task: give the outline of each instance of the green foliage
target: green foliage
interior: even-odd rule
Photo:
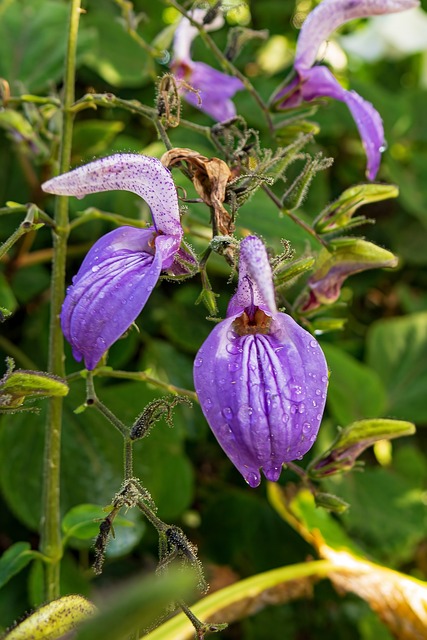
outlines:
[[[291,564],[308,571],[305,559],[314,552],[308,531],[315,531],[332,549],[344,548],[425,579],[427,457],[425,453],[427,365],[426,149],[425,98],[420,55],[368,65],[348,55],[348,67],[338,70],[340,80],[374,103],[383,118],[388,145],[376,184],[364,184],[364,155],[356,128],[344,106],[331,102],[267,117],[255,96],[265,105],[290,68],[302,6],[277,0],[249,3],[226,14],[226,28],[208,35],[220,51],[225,51],[231,24],[243,38],[233,62],[255,88],[236,95],[238,120],[219,126],[201,111],[182,101],[179,126],[169,128],[156,114],[157,78],[170,71],[168,58],[179,13],[167,2],[86,0],[79,27],[71,166],[116,152],[136,152],[161,157],[167,146],[182,147],[226,161],[233,173],[223,203],[235,215],[236,239],[253,233],[261,236],[270,250],[279,305],[320,338],[330,371],[327,411],[317,446],[297,468],[284,470],[281,482],[295,498],[293,508],[304,528],[280,519],[262,487],[255,492],[244,485],[211,434],[193,393],[192,368],[195,354],[214,326],[211,318],[223,318],[235,286],[236,267],[214,245],[202,272],[181,284],[162,280],[133,328],[111,348],[106,365],[93,378],[99,400],[127,430],[148,407],[167,406],[169,396],[191,398],[193,405],[175,407],[172,429],[163,419],[133,444],[133,475],[143,483],[139,497],[147,509],[154,500],[159,510],[143,515],[127,495],[109,530],[104,576],[95,579],[89,568],[94,554],[94,542],[123,488],[123,438],[96,406],[86,406],[85,375],[65,344],[65,378],[45,374],[51,365],[47,354],[52,321],[49,317],[54,207],[53,199],[40,191],[40,183],[57,171],[59,150],[63,137],[63,77],[70,3],[62,0],[0,0],[0,243],[0,362],[12,356],[18,368],[2,377],[0,395],[9,414],[0,418],[0,552],[0,632],[26,611],[45,602],[45,561],[36,549],[42,512],[45,436],[49,398],[64,398],[61,451],[61,544],[66,548],[61,564],[61,595],[79,593],[87,597],[143,568],[154,567],[159,555],[152,522],[162,520],[163,568],[186,554],[193,562],[196,542],[209,582],[220,588],[217,600],[202,600],[195,608],[202,616],[236,607],[230,619],[247,618],[220,637],[242,639],[290,637],[390,640],[390,634],[358,597],[340,597],[324,583],[315,587],[314,599],[297,602],[275,596],[262,572]],[[147,205],[131,193],[113,192],[88,195],[82,203],[71,198],[66,285],[70,283],[90,246],[106,232],[124,223],[142,227],[151,219]],[[182,592],[188,595],[186,577],[165,575],[163,585],[150,578],[139,581],[77,634],[76,638],[118,638],[150,623]],[[211,209],[202,202],[188,175],[174,167],[186,238],[201,259],[211,240]],[[311,283],[352,259],[354,274],[363,259],[368,266],[393,265],[399,257],[398,269],[368,271],[349,276],[334,302],[327,295],[310,315],[299,313],[301,297]],[[220,68],[229,64],[199,37],[193,47],[195,59]],[[246,608],[248,593],[239,578],[254,577],[257,592],[252,609]],[[165,531],[172,524],[189,546],[168,543]],[[286,602],[250,618],[266,602]],[[413,421],[419,426],[416,438],[390,442],[392,438],[413,434]],[[246,26],[267,36],[264,42],[243,30]],[[181,616],[176,624],[192,634],[191,625]],[[170,621],[158,637],[172,638]],[[230,593],[223,589],[230,580],[237,583]],[[300,481],[315,493],[299,492]],[[358,226],[376,218],[376,225]],[[21,408],[32,412],[10,415]]]

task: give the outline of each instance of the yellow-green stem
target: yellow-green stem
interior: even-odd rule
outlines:
[[[40,551],[51,560],[45,566],[45,600],[49,601],[59,596],[60,563],[62,554],[62,545],[60,531],[60,456],[63,401],[61,397],[50,399],[46,426],[45,439],[43,489],[43,506]],[[49,351],[49,372],[64,377],[64,363],[63,340],[59,319],[59,315],[65,292],[65,265],[69,230],[68,205],[68,197],[57,197],[55,216],[56,228],[53,232],[53,251]],[[75,66],[78,29],[81,9],[81,0],[70,0],[70,7],[67,50],[65,64],[62,135],[58,170],[62,173],[69,169],[71,153],[73,122],[73,114],[70,109],[74,102]]]

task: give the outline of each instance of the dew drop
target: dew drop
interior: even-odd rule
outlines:
[[[318,405],[318,404],[315,399],[314,401],[313,399],[312,403],[313,407],[317,407]]]
[[[92,272],[95,273],[99,271],[100,267],[96,265],[94,265],[91,269]]]
[[[238,413],[238,419],[242,421],[246,421],[253,413],[253,408],[246,404],[244,404],[239,408]]]
[[[316,395],[319,396],[320,396],[322,392],[321,391],[320,389],[316,389],[315,392]]]
[[[259,475],[253,472],[249,472],[245,478],[246,482],[253,488],[257,487],[260,483],[260,479]]]
[[[194,366],[198,368],[199,367],[203,364],[203,359],[199,357],[195,359]]]
[[[232,419],[233,417],[233,412],[231,408],[229,407],[225,407],[222,412],[223,416],[227,419]]]
[[[322,414],[317,414],[316,418],[319,422],[322,418]]]
[[[384,153],[387,150],[388,146],[387,142],[384,142],[384,144],[380,146],[378,150],[379,150],[380,153]]]
[[[298,409],[297,405],[291,405],[290,412],[291,410],[291,414],[295,415],[298,411]]]
[[[321,381],[325,383],[328,381],[328,377],[326,376],[322,376]]]
[[[310,432],[311,428],[311,424],[307,422],[305,422],[304,424],[303,422],[302,429],[303,433],[307,435]]]
[[[236,355],[242,352],[242,349],[240,348],[235,344],[227,344],[226,347],[226,351],[231,355]]]
[[[299,406],[298,410],[299,414],[304,414],[305,412],[305,407],[304,403],[301,403]]]
[[[310,346],[313,348],[315,348],[319,345],[318,344],[315,340],[311,340],[310,342]]]
[[[212,400],[209,398],[207,398],[204,403],[204,406],[206,410],[207,410],[211,409],[212,405]]]
[[[230,362],[228,365],[228,369],[230,372],[234,372],[239,370],[240,366],[239,363],[235,362]]]
[[[289,415],[285,413],[283,413],[282,416],[282,422],[286,424],[289,420]]]

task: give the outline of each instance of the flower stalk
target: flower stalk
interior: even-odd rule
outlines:
[[[51,560],[45,566],[45,600],[49,601],[59,596],[60,562],[62,555],[62,547],[60,531],[60,458],[63,397],[52,397],[49,402],[45,436],[43,487],[43,497],[40,551]],[[49,347],[49,372],[64,378],[64,363],[63,338],[59,321],[59,315],[65,292],[65,269],[69,228],[68,198],[63,196],[56,199],[55,219],[56,227],[53,233],[53,250]],[[62,129],[62,138],[59,161],[59,169],[61,173],[68,170],[71,156],[73,121],[71,107],[74,101],[75,68],[78,31],[81,8],[81,0],[71,0],[70,7],[67,47],[65,65]]]

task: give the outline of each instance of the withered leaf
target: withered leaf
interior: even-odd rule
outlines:
[[[168,168],[180,162],[185,162],[190,172],[192,181],[197,192],[206,204],[212,209],[214,218],[214,231],[215,235],[229,235],[233,233],[234,229],[234,222],[231,216],[223,205],[225,198],[227,183],[229,182],[231,175],[230,169],[224,161],[216,157],[208,158],[191,149],[183,148],[175,148],[168,151],[161,157],[161,161],[164,166]]]

